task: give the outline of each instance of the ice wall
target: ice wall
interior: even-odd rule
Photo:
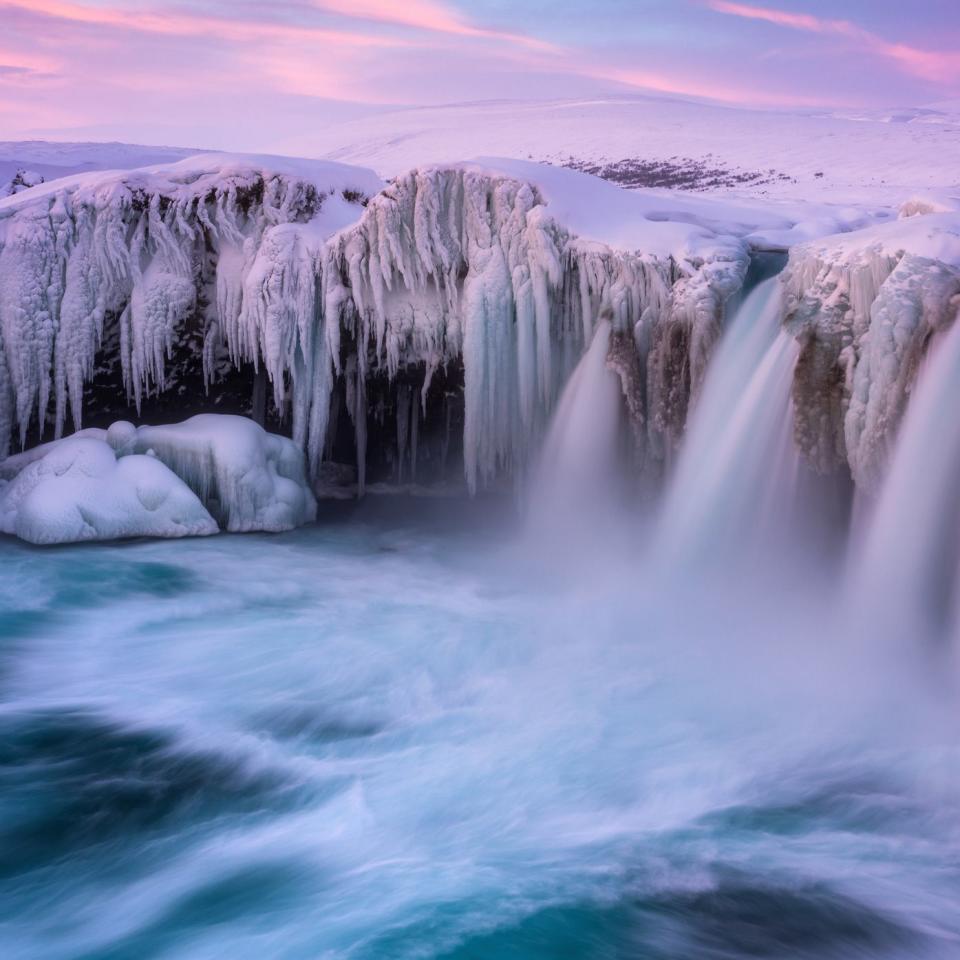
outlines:
[[[796,441],[811,463],[823,473],[847,464],[860,490],[874,493],[884,474],[890,450],[921,361],[932,337],[952,322],[960,305],[960,220],[955,213],[920,216],[793,249],[784,276],[786,298],[784,325],[802,344],[794,382]]]
[[[260,359],[267,365],[283,401],[283,372],[298,362],[291,324],[309,325],[313,318],[305,313],[290,316],[295,308],[308,306],[309,294],[298,287],[306,275],[313,286],[310,252],[327,234],[360,214],[360,187],[379,185],[372,173],[333,164],[298,167],[287,162],[240,160],[213,155],[125,174],[95,174],[54,181],[0,204],[0,445],[6,445],[10,426],[24,443],[33,422],[41,436],[49,418],[58,437],[69,417],[75,430],[82,423],[84,383],[91,377],[108,316],[119,322],[119,350],[126,392],[138,406],[144,394],[165,389],[169,361],[176,342],[192,331],[202,332],[208,371],[221,347],[233,358]],[[305,226],[303,236],[283,229],[296,223]]]
[[[638,444],[654,469],[676,444],[722,325],[725,304],[742,282],[748,259],[744,242],[684,223],[647,224],[656,252],[620,248],[576,235],[555,219],[538,185],[477,165],[414,170],[366,202],[379,186],[372,174],[333,165],[303,167],[211,156],[131,174],[74,178],[41,187],[0,207],[0,445],[14,431],[23,445],[33,424],[39,437],[48,421],[58,437],[68,421],[81,428],[84,390],[103,342],[105,319],[118,318],[120,358],[126,392],[138,408],[144,396],[165,390],[171,354],[187,332],[202,333],[204,370],[212,380],[218,363],[252,363],[267,370],[277,411],[292,414],[292,433],[316,473],[329,438],[331,393],[339,382],[355,425],[358,479],[363,487],[369,377],[415,371],[424,405],[435,373],[455,360],[463,364],[465,478],[471,490],[525,463],[564,381],[588,342],[601,309],[612,317],[612,360],[621,375]],[[665,253],[664,236],[678,250]]]

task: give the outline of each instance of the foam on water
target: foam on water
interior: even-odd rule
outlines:
[[[0,935],[9,958],[340,958],[775,957],[780,958],[949,957],[959,941],[960,763],[949,706],[849,660],[824,637],[816,606],[790,589],[759,599],[675,575],[668,593],[637,552],[573,566],[577,573],[559,582],[506,542],[486,515],[473,523],[419,522],[410,503],[398,500],[395,513],[371,503],[345,521],[284,535],[38,551],[3,542],[0,771]]]

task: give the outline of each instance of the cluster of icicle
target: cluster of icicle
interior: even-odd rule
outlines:
[[[637,432],[657,458],[680,432],[690,395],[700,382],[710,352],[721,330],[724,302],[740,286],[746,266],[746,251],[738,246],[730,259],[718,259],[685,273],[675,262],[580,241],[553,219],[534,186],[478,169],[456,167],[419,169],[399,179],[372,201],[360,223],[336,236],[325,248],[322,274],[327,351],[338,375],[343,333],[357,345],[355,383],[360,394],[372,366],[392,377],[407,364],[425,364],[424,399],[434,371],[455,358],[462,358],[465,382],[464,468],[470,489],[524,462],[566,378],[591,339],[598,315],[609,315],[618,334],[630,344],[625,359],[611,349],[611,364],[618,368],[629,400]],[[307,447],[314,464],[322,436],[309,435]]]
[[[356,424],[359,480],[363,487],[367,378],[413,366],[424,369],[423,402],[436,369],[462,358],[465,381],[464,468],[470,489],[524,463],[564,381],[588,342],[601,312],[612,319],[611,363],[620,375],[638,438],[650,462],[663,461],[678,438],[722,324],[724,304],[743,282],[747,249],[737,241],[703,264],[619,251],[579,240],[553,219],[534,186],[476,168],[460,166],[417,170],[399,179],[371,201],[358,222],[329,238],[310,224],[325,198],[315,185],[292,177],[250,172],[178,182],[132,174],[95,188],[59,189],[0,212],[0,446],[17,426],[22,443],[34,416],[42,429],[52,397],[55,435],[62,433],[69,409],[74,429],[81,428],[83,387],[91,376],[108,315],[119,318],[122,373],[130,397],[138,406],[145,393],[163,390],[171,350],[187,324],[203,325],[205,370],[210,377],[220,350],[234,362],[262,363],[272,381],[276,406],[292,412],[293,434],[315,472],[324,452],[334,382],[344,377],[349,410]]]
[[[859,247],[848,240],[795,247],[783,277],[786,297],[784,325],[801,343],[794,380],[795,440],[810,463],[824,474],[846,464],[859,490],[875,493],[885,474],[891,447],[920,367],[932,339],[951,324],[960,306],[960,268],[873,240]]]
[[[80,188],[65,186],[0,210],[0,447],[4,447],[15,426],[23,444],[33,416],[37,418],[41,435],[52,397],[55,436],[61,436],[69,410],[75,430],[81,426],[84,383],[91,377],[108,316],[119,318],[122,371],[129,396],[138,404],[145,392],[164,390],[166,367],[176,339],[190,322],[204,323],[210,338],[220,334],[220,318],[230,318],[239,304],[238,283],[255,274],[264,239],[273,225],[310,220],[324,199],[310,182],[277,176],[268,179],[252,169],[219,178],[184,176],[180,183],[139,173]],[[237,336],[236,317],[226,335]]]

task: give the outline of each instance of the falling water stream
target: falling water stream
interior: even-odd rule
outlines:
[[[609,328],[601,324],[561,403],[529,498],[538,520],[517,531],[509,502],[381,498],[329,506],[318,525],[290,534],[46,549],[0,541],[0,954],[14,960],[264,959],[451,960],[953,960],[960,955],[960,753],[955,688],[897,668],[846,639],[835,590],[810,557],[787,568],[762,561],[794,550],[804,524],[780,524],[795,501],[788,384],[796,347],[776,327],[776,283],[759,286],[733,321],[705,385],[661,515],[650,524],[623,507],[617,526],[563,521],[590,515],[596,489],[618,491],[617,381],[604,365]],[[878,563],[901,547],[895,514],[924,483],[931,500],[950,494],[922,470],[918,481],[900,460],[927,453],[923,427],[907,422],[868,553]],[[960,339],[955,333],[931,369],[910,416],[937,407],[940,377],[952,377]],[[741,568],[730,559],[745,538],[756,562]],[[930,466],[955,469],[953,448],[943,446]],[[562,536],[535,533],[551,514]]]
[[[798,352],[797,342],[781,329],[781,291],[778,279],[766,279],[749,295],[737,313],[709,371],[690,424],[676,475],[669,485],[663,510],[658,551],[675,555],[741,548],[761,538],[779,537],[778,547],[786,537],[796,494],[800,463],[793,441],[791,383]]]

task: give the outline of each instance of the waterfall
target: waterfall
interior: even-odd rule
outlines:
[[[597,326],[589,347],[567,382],[553,417],[534,472],[529,497],[529,521],[538,534],[551,530],[569,532],[572,527],[587,530],[617,505],[621,474],[620,457],[622,395],[619,377],[606,366],[612,327],[609,321],[601,321]]]
[[[872,633],[879,631],[910,644],[916,634],[941,631],[951,616],[951,595],[956,588],[960,521],[960,498],[956,487],[960,470],[960,419],[956,417],[955,398],[960,376],[960,323],[956,323],[936,345],[908,406],[888,472],[859,549],[854,549],[849,598],[861,627]]]
[[[703,390],[692,416],[674,477],[669,483],[659,529],[660,550],[676,558],[719,551],[726,555],[734,545],[748,546],[758,538],[783,531],[794,501],[800,463],[793,441],[791,398],[792,375],[798,352],[798,343],[781,328],[781,285],[773,277],[760,284],[741,305],[708,370]]]

